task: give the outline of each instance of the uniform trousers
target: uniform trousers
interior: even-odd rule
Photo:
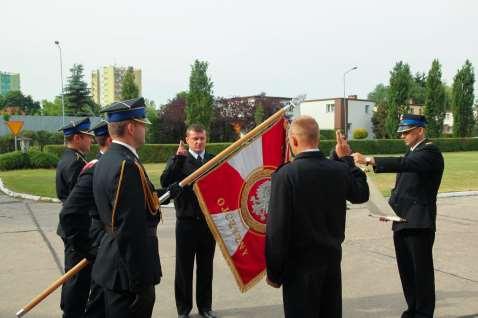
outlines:
[[[81,270],[78,274],[74,276],[62,286],[60,306],[63,312],[63,318],[79,318],[83,316],[90,289],[91,275],[91,266],[88,266]],[[78,254],[70,243],[64,242],[65,250],[64,248],[65,258],[64,262],[65,266],[65,272],[67,272],[81,261],[84,258]]]
[[[155,300],[155,289],[153,285],[142,290],[137,294],[125,291],[121,292],[104,289],[105,308],[106,318],[151,318]]]
[[[323,264],[312,266],[308,265],[304,266],[301,265],[288,269],[283,284],[283,294],[284,312],[286,318],[317,318],[321,317],[326,318],[338,318],[342,317],[342,297],[340,260],[334,260],[327,264]]]
[[[428,229],[406,229],[394,232],[394,242],[398,268],[402,285],[403,291],[408,307],[407,311],[404,312],[403,317],[410,318],[416,318],[433,317],[435,305],[435,294],[434,271],[432,251],[435,237],[435,232]]]
[[[84,316],[86,318],[104,318],[106,314],[105,313],[105,301],[103,288],[96,283],[92,279],[91,284],[91,289],[86,308]]]
[[[176,224],[176,256],[175,279],[175,297],[178,314],[189,314],[192,309],[192,289],[194,261],[196,258],[196,304],[199,311],[210,311],[212,304],[213,261],[215,249],[215,241],[205,221],[202,217],[178,218]]]

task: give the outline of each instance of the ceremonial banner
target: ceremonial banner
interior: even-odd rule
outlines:
[[[234,153],[219,165],[195,182],[194,189],[207,223],[232,271],[239,287],[242,292],[248,290],[263,277],[265,270],[265,235],[267,215],[271,189],[271,175],[287,158],[286,127],[288,122],[284,117],[280,118],[261,134]]]

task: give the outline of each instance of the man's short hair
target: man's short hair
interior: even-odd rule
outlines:
[[[110,122],[108,125],[108,131],[111,136],[122,137],[125,135],[126,131],[126,128],[127,124],[131,121],[127,120],[124,120],[126,121],[114,122]]]
[[[309,143],[313,143],[315,144],[319,142],[320,136],[320,132],[318,124],[315,119],[309,116],[304,115],[298,117],[292,121],[290,131],[292,134],[297,136],[301,139]]]
[[[71,144],[74,140],[74,138],[77,134],[78,135],[81,137],[82,134],[81,133],[77,133],[72,135],[66,136],[64,137],[67,144]]]
[[[75,135],[73,134],[74,135],[66,136],[64,137],[66,142],[68,143],[72,143]]]
[[[200,124],[192,124],[188,126],[186,130],[186,134],[187,136],[190,131],[199,132],[206,132],[206,130],[204,126]]]
[[[95,136],[95,139],[99,146],[101,147],[105,147],[106,145],[107,140],[109,136],[110,135],[106,135],[102,136]]]

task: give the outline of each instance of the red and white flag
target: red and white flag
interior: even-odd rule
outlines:
[[[250,288],[262,278],[265,272],[265,231],[271,188],[271,174],[288,159],[286,136],[287,120],[282,116],[273,125],[219,165],[196,181],[194,189],[209,227],[233,273],[240,290],[244,292]]]

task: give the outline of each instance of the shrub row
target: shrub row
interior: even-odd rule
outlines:
[[[178,146],[177,144],[147,144],[140,148],[138,153],[141,159],[141,163],[150,163],[165,162],[172,156],[176,153]],[[230,145],[230,143],[209,143],[207,146],[207,151],[216,154],[220,152]],[[51,153],[60,158],[64,150],[64,145],[48,145],[44,147],[44,151]],[[87,161],[95,158],[98,151],[98,145],[92,145],[90,151],[87,156]]]
[[[58,162],[58,157],[51,153],[46,152],[34,151],[30,151],[27,153],[23,153],[19,151],[11,152],[0,155],[0,170],[13,170],[17,169],[38,168],[55,168]]]
[[[31,138],[32,140],[30,146],[38,147],[41,151],[45,145],[52,144],[63,144],[63,134],[60,132],[36,131],[31,131],[25,130],[20,134],[24,137]],[[10,134],[4,136],[0,136],[0,153],[4,153],[11,152],[15,150],[14,136]]]
[[[369,140],[352,140],[349,142],[354,152],[360,152],[364,154],[396,154],[405,153],[407,148],[403,141],[399,139],[371,139]],[[139,150],[139,155],[143,163],[151,163],[166,162],[168,158],[174,155],[178,146],[177,144],[146,144]],[[478,138],[440,138],[432,141],[440,148],[442,152],[471,151],[478,151]],[[226,148],[231,143],[210,143],[207,147],[207,151],[212,153],[217,154]],[[321,151],[328,155],[335,146],[335,140],[322,140],[320,144]],[[64,150],[64,145],[49,145],[45,147],[45,151],[52,153],[59,158]],[[92,148],[87,157],[89,161],[96,156],[97,150],[97,145],[92,145]]]

